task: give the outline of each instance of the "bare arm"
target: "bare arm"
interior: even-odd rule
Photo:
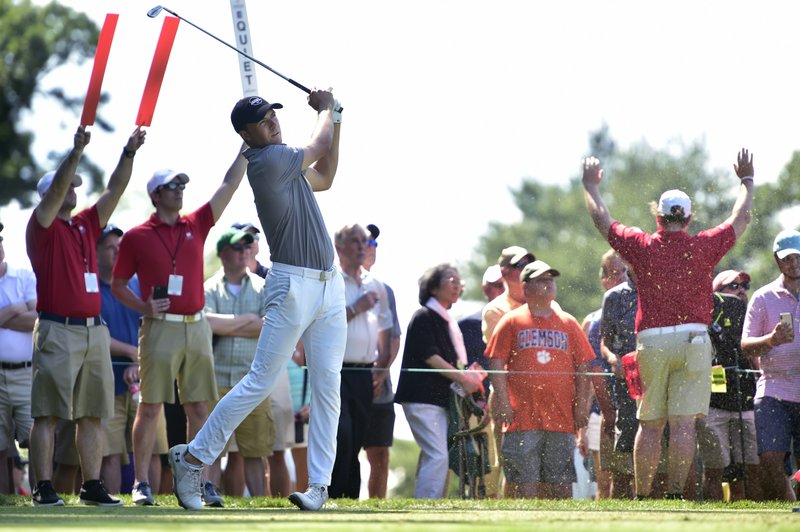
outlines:
[[[334,124],[332,117],[334,101],[332,93],[330,89],[326,91],[314,90],[308,97],[309,105],[318,112],[318,120],[308,144],[303,148],[304,156],[302,166],[306,178],[314,191],[324,191],[331,187],[338,165],[339,139],[341,124]]]
[[[375,369],[372,373],[373,393],[378,396],[381,390],[388,375],[388,370],[393,360],[391,349],[391,327],[378,332],[378,356],[375,365]]]
[[[122,342],[112,337],[110,340],[110,351],[112,356],[123,357],[129,358],[132,361],[138,363],[138,349],[136,346]]]
[[[100,196],[96,204],[101,228],[105,226],[110,218],[130,180],[132,174],[133,162],[133,157],[129,157],[125,155],[126,151],[134,153],[141,147],[145,140],[146,132],[137,127],[130,136],[117,164],[109,179],[106,189]]]
[[[754,192],[754,178],[753,156],[747,150],[743,148],[737,158],[737,164],[734,164],[735,171],[740,180],[739,192],[730,217],[725,221],[732,225],[737,237],[741,236],[744,232],[751,219],[751,214]]]
[[[247,160],[242,153],[246,145],[243,145],[237,154],[236,158],[226,173],[222,183],[210,200],[210,204],[215,222],[218,221],[227,206],[238,188],[241,182],[247,167]]]
[[[80,125],[75,133],[73,147],[64,160],[59,164],[52,183],[47,193],[34,210],[38,222],[42,227],[47,228],[53,223],[59,212],[74,177],[84,149],[90,140],[91,134],[85,130],[85,126]]]
[[[583,160],[583,174],[584,196],[587,209],[594,224],[604,239],[608,239],[608,233],[611,226],[614,221],[611,216],[599,192],[599,185],[603,178],[603,170],[598,159],[593,157],[590,157]]]
[[[576,368],[578,373],[576,376],[576,402],[574,406],[574,414],[576,426],[579,429],[587,427],[591,407],[592,389],[590,378],[584,374],[590,372],[592,368],[590,367],[589,363],[583,363]]]
[[[440,375],[461,385],[466,393],[470,394],[482,389],[482,381],[477,372],[469,371],[451,371],[457,369],[443,358],[439,355],[433,355],[426,359],[426,364],[433,369],[445,370]]]
[[[262,317],[254,313],[246,313],[237,315],[231,314],[205,313],[211,327],[213,333],[220,336],[237,336],[251,338],[257,338],[260,334],[263,322]]]
[[[766,354],[774,347],[793,341],[793,331],[789,328],[784,326],[783,322],[778,322],[771,332],[761,337],[752,337],[742,338],[741,342],[741,346],[743,354],[750,358],[760,357]]]
[[[489,359],[488,362],[490,373],[490,380],[492,385],[493,393],[491,397],[492,402],[490,406],[492,415],[501,422],[510,423],[514,417],[514,413],[511,407],[508,392],[506,368],[504,361],[495,359]]]
[[[33,328],[38,315],[36,311],[36,299],[23,303],[11,305],[5,308],[13,307],[13,314],[4,320],[0,319],[1,327],[20,332],[31,332]]]

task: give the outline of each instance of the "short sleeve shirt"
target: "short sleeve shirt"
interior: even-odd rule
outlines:
[[[574,405],[576,401],[576,373],[580,366],[590,363],[595,357],[593,350],[579,324],[574,317],[562,311],[553,310],[548,317],[533,316],[526,305],[505,315],[499,322],[486,350],[486,355],[492,359],[502,361],[509,372],[507,379],[509,400],[514,413],[514,417],[507,431],[524,431],[537,430],[573,433],[576,429],[574,415]]]
[[[114,278],[129,279],[135,274],[139,276],[142,300],[147,300],[152,294],[153,287],[159,285],[168,286],[170,274],[183,276],[182,294],[169,296],[170,304],[169,313],[189,315],[201,311],[204,306],[203,276],[204,260],[203,252],[205,240],[214,223],[213,212],[208,202],[194,212],[180,217],[175,224],[169,225],[160,220],[155,213],[144,223],[129,230],[122,239],[119,254],[113,272]]]
[[[97,275],[97,261],[95,245],[102,229],[99,223],[99,216],[95,205],[78,213],[68,221],[57,217],[48,228],[41,227],[34,211],[31,216],[26,231],[27,252],[37,279],[37,310],[67,317],[81,318],[99,316],[101,307],[100,292],[87,292],[85,273]]]
[[[712,280],[715,266],[736,242],[736,235],[731,224],[724,223],[693,236],[684,231],[657,231],[652,234],[614,222],[609,229],[608,242],[631,266],[636,276],[639,300],[636,322],[636,331],[652,328],[691,323],[710,324],[713,302]]]

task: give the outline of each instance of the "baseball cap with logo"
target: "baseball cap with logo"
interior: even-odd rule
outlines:
[[[658,214],[667,216],[681,214],[685,217],[692,215],[691,206],[691,200],[687,194],[679,190],[674,189],[666,191],[662,194],[658,204]]]
[[[549,273],[554,277],[560,276],[560,272],[541,260],[535,260],[524,267],[520,275],[520,281],[524,283],[532,279],[534,279],[548,273]]]
[[[119,237],[122,237],[124,233],[120,228],[110,223],[106,225],[97,241],[98,246],[103,242],[108,235],[113,234]]]
[[[52,185],[56,172],[54,171],[50,171],[45,174],[41,177],[37,183],[37,192],[42,199],[46,193]],[[82,182],[82,178],[77,174],[75,174],[72,182],[75,187],[81,186]]]
[[[800,254],[800,232],[793,230],[787,229],[782,231],[776,236],[773,247],[773,250],[779,259],[783,259],[792,254]]]
[[[218,256],[224,248],[229,245],[234,245],[242,242],[246,244],[253,244],[254,239],[252,234],[244,230],[230,229],[222,234],[218,240],[216,246]]]
[[[148,195],[153,193],[159,186],[165,185],[177,178],[180,183],[185,184],[190,181],[189,177],[184,173],[176,172],[169,169],[162,169],[155,172],[151,178],[147,181],[147,189]]]
[[[528,258],[529,262],[532,262],[536,260],[534,255],[524,248],[519,246],[510,246],[502,250],[499,258],[498,259],[498,264],[502,267],[514,266],[524,258]]]
[[[249,123],[255,123],[264,118],[270,109],[280,109],[284,107],[279,103],[270,103],[258,96],[250,96],[241,99],[236,103],[231,113],[231,120],[234,130],[237,132],[244,130]]]

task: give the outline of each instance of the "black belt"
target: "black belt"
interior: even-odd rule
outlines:
[[[342,365],[343,368],[373,368],[375,364],[371,363],[350,363],[344,362]]]
[[[5,370],[14,370],[28,368],[32,366],[32,361],[27,361],[25,362],[12,363],[8,362],[0,362],[0,369]]]
[[[39,319],[42,320],[52,321],[66,325],[95,326],[103,324],[101,316],[82,318],[64,317],[56,314],[45,312],[39,312]]]

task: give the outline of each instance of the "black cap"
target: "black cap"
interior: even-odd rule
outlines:
[[[5,226],[1,223],[3,222],[0,222],[0,231],[1,233],[4,227]]]
[[[372,239],[377,239],[380,233],[379,229],[376,225],[372,224],[368,224],[366,228],[370,233]]]
[[[96,245],[100,245],[106,237],[110,234],[114,234],[119,237],[122,237],[124,233],[120,228],[110,223],[106,225],[97,241]]]
[[[283,108],[282,104],[276,103],[271,104],[262,98],[257,96],[250,96],[241,99],[236,103],[231,113],[231,121],[234,129],[237,133],[245,129],[247,124],[259,122],[264,117],[270,109],[279,109]]]

